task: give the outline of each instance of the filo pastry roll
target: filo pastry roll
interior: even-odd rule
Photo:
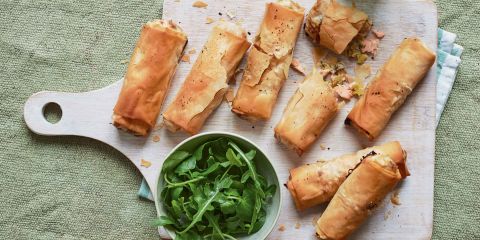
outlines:
[[[288,75],[289,68],[292,60],[293,50],[299,33],[301,29],[304,16],[304,8],[290,0],[281,0],[266,4],[266,11],[260,29],[253,46],[248,56],[246,69],[243,75],[241,83],[232,104],[232,111],[241,117],[254,121],[257,120],[266,120],[270,118],[272,111],[277,99],[278,94]]]
[[[323,75],[314,68],[312,72],[306,77],[288,103],[284,111],[282,118],[275,128],[275,137],[288,146],[293,149],[300,155],[316,140],[326,126],[338,111],[338,107],[337,100],[333,91],[329,84],[323,79]]]
[[[305,29],[307,36],[311,38],[313,42],[325,47],[338,54],[341,54],[358,34],[365,31],[370,28],[370,23],[368,20],[368,15],[354,7],[348,7],[336,2],[335,0],[318,0],[309,12],[306,18]]]
[[[321,239],[344,239],[362,224],[371,213],[383,200],[390,191],[402,180],[402,176],[397,164],[387,155],[379,155],[373,154],[363,160],[361,164],[350,174],[340,187],[317,222],[316,227],[316,234]]]
[[[351,154],[347,154],[328,161],[320,161],[313,163],[304,165],[290,170],[290,176],[286,185],[293,198],[297,209],[302,210],[325,202],[330,201],[351,170],[355,168],[366,156],[373,152],[378,155],[385,155],[392,159],[397,165],[403,178],[410,175],[406,165],[406,153],[398,141],[392,141],[379,146],[370,147]]]
[[[394,52],[388,60],[382,67],[368,86],[364,94],[355,105],[345,120],[345,124],[352,126],[371,140],[378,137],[389,121],[391,117],[417,85],[425,76],[435,61],[435,53],[431,50],[418,38],[406,38]]]
[[[121,92],[114,108],[113,123],[116,127],[133,132],[134,134],[144,136],[155,126],[161,107],[170,85],[170,82],[176,70],[180,58],[187,41],[187,37],[180,27],[171,21],[161,20],[156,20],[147,23],[143,27],[128,66]]]
[[[179,91],[174,100],[163,114],[165,124],[169,130],[174,131],[180,129],[191,134],[196,134],[202,127],[206,119],[221,102],[228,88],[228,81],[234,74],[243,56],[248,49],[250,45],[247,39],[245,30],[236,24],[229,22],[221,22],[214,27],[206,43]]]

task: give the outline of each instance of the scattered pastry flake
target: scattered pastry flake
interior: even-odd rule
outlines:
[[[152,139],[154,143],[155,142],[159,142],[160,140],[160,136],[158,135],[154,135]]]
[[[306,74],[305,70],[303,66],[298,59],[294,58],[293,59],[290,66],[295,70],[302,74],[302,75],[306,76]]]
[[[295,229],[299,229],[301,226],[302,225],[298,222],[296,222],[295,227]]]
[[[224,97],[228,104],[231,106],[232,102],[233,102],[234,96],[233,90],[232,88],[228,88],[226,92]]]
[[[227,9],[226,14],[230,19],[231,20],[236,17],[236,15],[232,10],[228,10]]]
[[[382,39],[385,35],[385,33],[384,32],[373,29],[372,28],[372,32],[377,38]]]
[[[390,217],[392,213],[391,210],[389,210],[385,212],[384,216],[384,220],[386,220]]]
[[[147,168],[151,166],[151,162],[143,159],[141,159],[141,163],[139,164],[143,167],[146,167]]]
[[[325,145],[321,144],[320,145],[321,150],[325,150],[326,149]]]
[[[189,53],[187,54],[195,54],[196,53],[196,49],[194,48],[193,48],[187,52]]]
[[[190,63],[190,56],[188,54],[184,54],[181,59],[181,61]]]
[[[371,65],[367,64],[359,65],[357,64],[355,67],[354,72],[355,70],[355,77],[362,79],[360,80],[364,80],[366,79],[370,76],[371,72]]]
[[[198,8],[205,8],[209,5],[208,4],[202,1],[195,1],[192,6]]]
[[[392,204],[397,205],[401,205],[399,195],[399,190],[397,190],[399,189],[395,190],[391,196],[391,198],[390,199]]]
[[[282,232],[285,231],[286,228],[284,224],[280,224],[278,230]]]
[[[125,60],[121,60],[120,63],[121,64],[126,64],[130,61],[127,59],[123,59]]]
[[[180,2],[180,0],[175,0],[175,2]]]
[[[370,37],[368,38],[363,40],[362,43],[362,50],[361,48],[362,53],[365,53],[370,54],[374,57],[376,55],[379,43],[379,39],[375,38],[370,38]]]
[[[162,129],[164,125],[163,121],[162,123],[156,124],[153,129],[155,131],[157,131],[161,129],[161,127]]]
[[[206,24],[210,24],[214,22],[215,20],[214,19],[210,17],[206,17]]]

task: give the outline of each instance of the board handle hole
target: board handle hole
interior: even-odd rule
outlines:
[[[54,102],[50,102],[46,104],[45,104],[43,108],[43,115],[44,117],[49,123],[54,124],[58,123],[61,120],[62,116],[62,110],[59,104],[58,104]]]

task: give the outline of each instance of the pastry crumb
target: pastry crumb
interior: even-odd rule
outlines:
[[[231,20],[236,17],[235,13],[231,10],[227,10],[226,13],[226,14],[230,19]]]
[[[210,17],[206,17],[206,24],[210,24],[214,22],[215,20],[214,19]]]
[[[293,58],[290,66],[295,70],[305,76],[306,74],[306,72],[303,66],[298,59],[294,58]]]
[[[389,210],[385,212],[384,216],[384,220],[386,220],[390,217],[392,213],[391,210]]]
[[[321,150],[325,150],[326,148],[324,144],[320,144],[320,148]]]
[[[296,222],[295,227],[295,229],[299,229],[301,226],[302,225],[298,222]]]
[[[278,230],[282,232],[285,231],[286,228],[284,224],[280,224]]]
[[[198,8],[205,8],[209,5],[208,4],[202,1],[195,1],[192,6]]]
[[[160,136],[158,135],[154,135],[152,139],[154,143],[155,142],[159,142],[160,140]]]
[[[232,103],[234,98],[234,93],[232,88],[228,88],[225,94],[225,97],[224,97],[227,103],[231,106]]]
[[[397,190],[399,189],[395,190],[391,196],[391,198],[390,199],[392,204],[397,205],[401,205],[399,195],[399,190]]]
[[[126,64],[130,61],[127,59],[123,59],[125,60],[121,60],[120,63],[121,64]]]
[[[155,131],[157,131],[161,129],[162,127],[163,129],[163,124],[164,126],[163,121],[162,123],[156,124],[153,129]]]
[[[141,161],[140,165],[147,168],[151,166],[151,162],[144,159],[141,159]]]
[[[175,0],[175,2],[180,2],[180,0]]]
[[[194,48],[193,48],[187,52],[189,53],[187,54],[195,54],[196,53],[196,49]]]
[[[373,29],[372,28],[372,32],[377,38],[382,39],[385,35],[385,33],[384,32]]]
[[[190,56],[188,54],[184,54],[181,59],[182,62],[186,62],[190,63]]]
[[[370,64],[366,64],[360,65],[357,64],[354,69],[355,75],[355,77],[360,78],[362,81],[367,79],[371,74],[371,66]]]

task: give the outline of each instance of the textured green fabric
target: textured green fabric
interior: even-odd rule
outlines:
[[[36,0],[0,0],[0,9],[0,215],[0,239],[158,239],[155,228],[148,223],[155,217],[154,204],[136,198],[136,191],[142,177],[126,158],[111,148],[92,140],[76,137],[42,137],[29,132],[22,119],[23,104],[32,93],[45,90],[73,91],[78,92],[96,89],[114,82],[122,76],[127,65],[121,64],[131,53],[142,23],[161,16],[161,1],[121,0],[85,1],[61,0],[42,1]],[[478,157],[480,153],[480,133],[478,121],[480,117],[479,50],[477,39],[480,35],[480,2],[475,0],[465,1],[437,1],[440,14],[440,27],[459,35],[457,42],[465,47],[459,74],[437,132],[437,153],[435,177],[434,239],[480,239],[478,228],[480,223],[478,198],[480,194],[480,165]]]

